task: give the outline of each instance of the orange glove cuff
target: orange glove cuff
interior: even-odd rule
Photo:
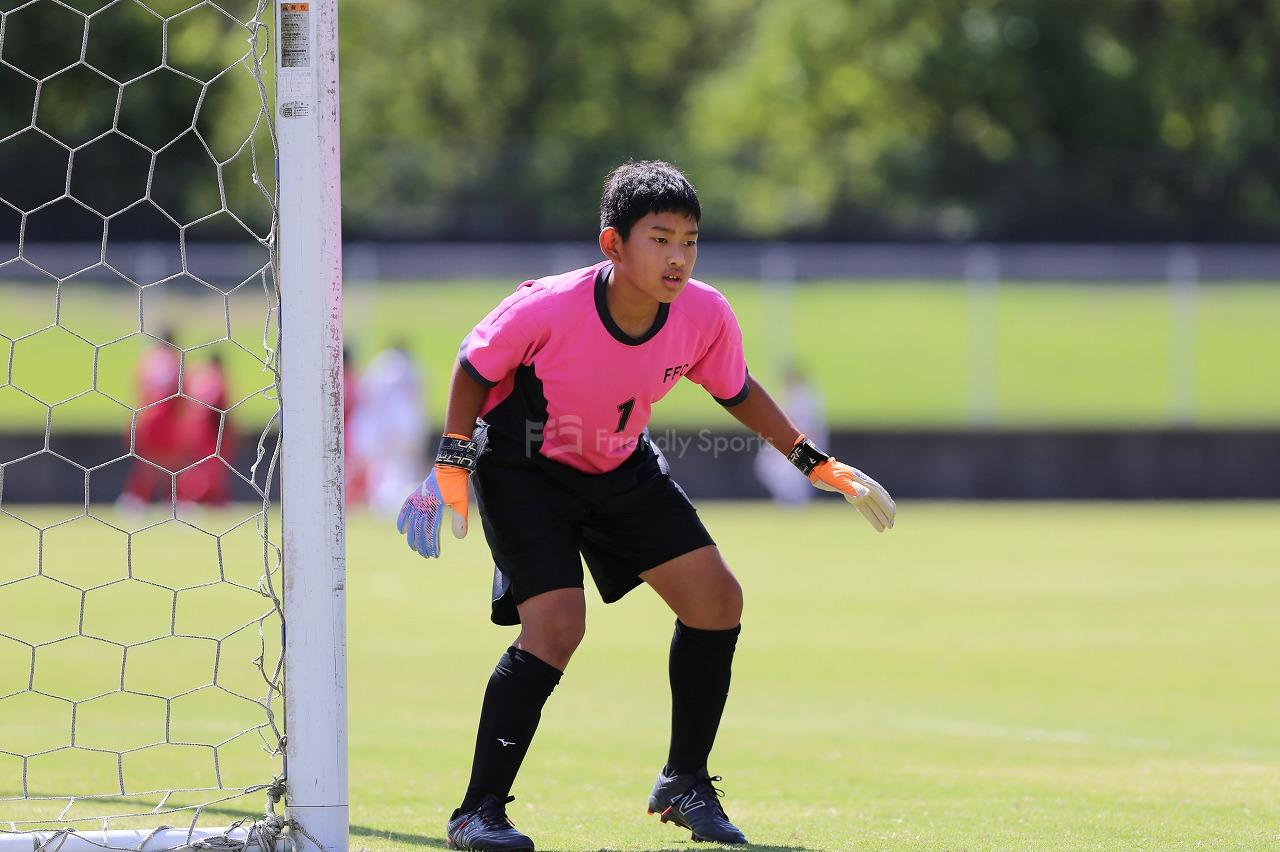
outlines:
[[[468,505],[468,478],[475,465],[476,446],[470,436],[454,433],[445,433],[437,457],[437,462],[434,467],[437,481],[444,502],[458,512],[465,515]]]
[[[465,513],[469,502],[468,487],[469,473],[466,469],[450,465],[435,465],[436,480],[444,503],[458,512]]]

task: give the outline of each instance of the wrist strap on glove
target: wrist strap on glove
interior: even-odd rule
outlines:
[[[475,472],[477,459],[480,451],[479,444],[467,437],[451,433],[443,436],[437,452],[436,463],[465,469],[470,473]]]
[[[815,444],[802,434],[787,455],[787,459],[807,477],[817,466],[828,460],[830,456],[819,449]]]

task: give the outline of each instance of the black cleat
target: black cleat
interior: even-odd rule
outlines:
[[[665,768],[659,775],[649,800],[648,814],[660,814],[661,822],[670,822],[691,830],[693,840],[733,844],[747,844],[747,840],[741,831],[730,822],[719,801],[724,792],[713,786],[713,782],[720,782],[721,776],[709,776],[705,770],[695,774],[667,775]]]
[[[515,799],[508,796],[504,801],[493,795],[486,795],[476,809],[468,811],[456,810],[447,826],[447,845],[449,849],[466,850],[473,852],[534,852],[535,847],[531,839],[517,830],[506,814],[505,805]]]

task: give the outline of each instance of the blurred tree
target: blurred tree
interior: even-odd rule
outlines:
[[[688,119],[703,131],[690,152],[711,205],[747,234],[763,236],[803,233],[848,237],[877,233],[1014,239],[1274,237],[1280,230],[1276,192],[1280,158],[1270,140],[1279,91],[1275,55],[1266,48],[1280,37],[1280,6],[1263,1],[1081,2],[1068,7],[1025,0],[955,2],[948,0],[799,0],[763,4],[745,44],[698,84]]]
[[[580,235],[593,230],[600,183],[608,170],[626,157],[684,159],[689,147],[683,129],[689,91],[746,31],[754,3],[717,0],[697,3],[663,0],[639,4],[625,0],[546,0],[540,3],[482,2],[463,4],[395,3],[380,5],[375,15],[362,3],[348,3],[343,19],[344,194],[354,230],[382,233],[507,238]]]
[[[719,236],[760,237],[1010,239],[1273,239],[1280,235],[1280,151],[1272,141],[1280,108],[1280,4],[1263,0],[1082,0],[1068,6],[1025,0],[662,0],[437,3],[341,0],[344,191],[347,229],[353,235],[499,239],[579,238],[594,231],[599,183],[624,158],[669,158],[687,169],[707,201],[708,226]],[[33,122],[79,152],[72,171],[117,156],[136,160],[126,141],[101,146],[91,138],[110,122],[117,86],[125,85],[116,120],[120,132],[158,152],[151,192],[158,205],[184,223],[218,206],[224,191],[232,210],[260,230],[269,212],[251,179],[250,136],[258,141],[258,172],[270,188],[269,129],[258,124],[255,85],[236,63],[247,48],[254,0],[192,5],[188,0],[38,0],[15,11],[19,0],[0,0],[6,18],[0,86],[0,191],[43,200],[27,165],[59,160],[58,144],[23,129]],[[164,226],[155,212],[116,220],[112,234],[141,238]],[[88,17],[87,67],[64,70],[85,26]],[[106,197],[113,170],[97,167],[85,190]],[[230,216],[197,225],[204,237],[238,230]],[[167,34],[167,55],[159,59],[161,20]]]
[[[260,100],[251,76],[241,72],[251,47],[256,0],[222,0],[217,4],[178,0],[36,0],[16,8],[16,0],[0,0],[5,17],[0,39],[0,197],[26,212],[55,195],[31,190],[34,184],[51,179],[109,219],[111,239],[155,239],[208,215],[197,227],[201,238],[224,238],[245,232],[222,207],[225,193],[228,208],[261,234],[270,220],[270,206],[252,183],[246,138],[257,135],[263,176],[271,181],[274,171],[268,128],[256,128]],[[26,239],[101,239],[102,219],[89,217],[74,204],[62,202],[62,208],[41,210],[38,231],[28,221]],[[264,56],[271,42],[265,31],[256,46]],[[17,233],[18,219],[3,224]]]

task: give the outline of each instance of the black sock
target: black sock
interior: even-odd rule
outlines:
[[[672,695],[672,730],[667,772],[679,774],[695,773],[705,769],[714,742],[729,690],[731,675],[731,666],[737,639],[741,629],[740,625],[728,630],[705,630],[688,627],[677,619],[670,649],[669,672]]]
[[[478,728],[471,778],[461,810],[472,810],[489,793],[504,799],[508,794],[538,725],[542,708],[562,676],[561,671],[526,651],[511,646],[499,661],[488,683]]]

